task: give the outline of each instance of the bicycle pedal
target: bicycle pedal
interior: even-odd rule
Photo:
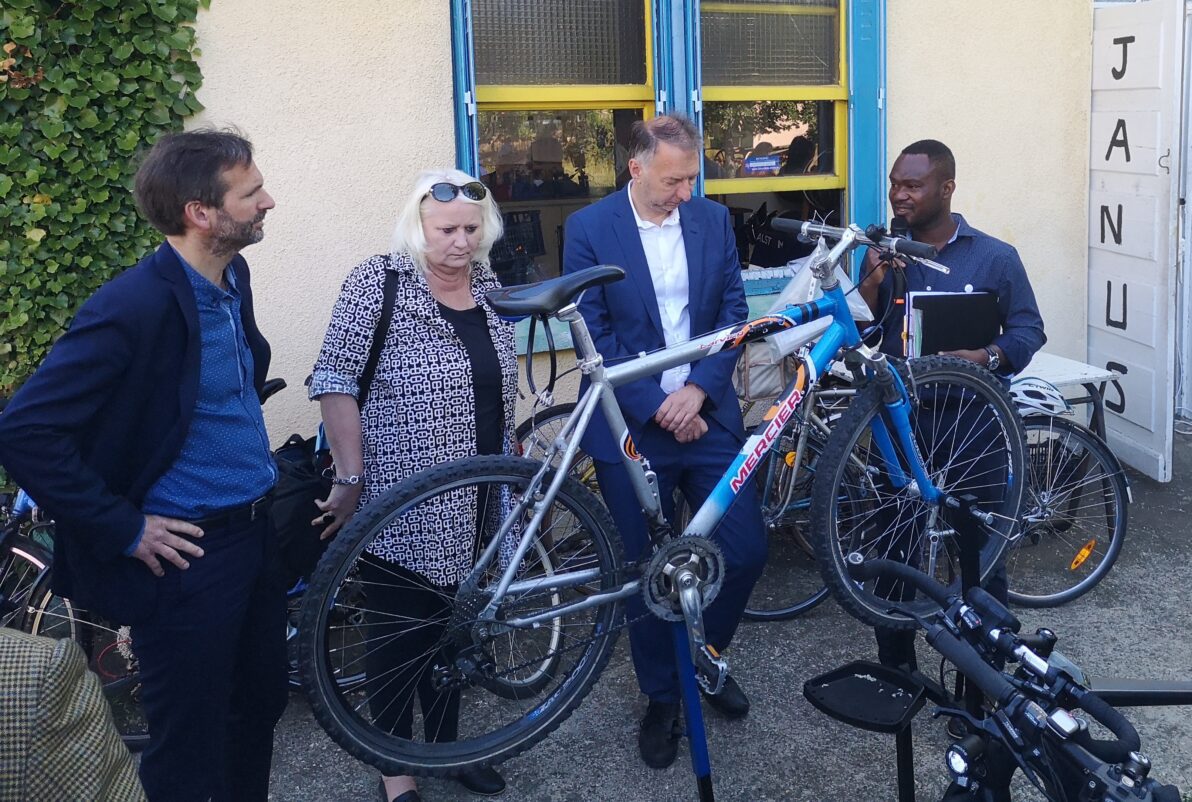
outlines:
[[[729,665],[711,645],[705,645],[696,651],[695,659],[696,677],[697,681],[705,692],[710,695],[717,695],[722,691],[729,675]]]

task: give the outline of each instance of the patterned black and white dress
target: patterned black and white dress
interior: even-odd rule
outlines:
[[[465,343],[439,309],[423,274],[407,253],[374,256],[353,268],[342,286],[312,376],[308,395],[313,399],[330,392],[358,396],[358,381],[367,360],[383,301],[384,270],[391,269],[399,275],[391,323],[362,415],[364,482],[361,507],[410,475],[437,464],[477,453],[477,421],[472,369]],[[375,539],[367,549],[377,556],[413,571],[439,586],[457,585],[473,563],[476,515],[475,498],[445,499],[433,508],[423,505]],[[487,304],[483,293],[500,285],[487,262],[473,262],[471,269],[471,293],[485,314],[502,376],[503,419],[480,423],[501,429],[505,453],[515,453],[514,432],[517,372],[513,324],[499,318]]]

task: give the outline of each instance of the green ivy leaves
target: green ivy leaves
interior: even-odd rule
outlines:
[[[82,301],[110,277],[141,259],[160,238],[138,215],[130,191],[137,153],[167,131],[180,129],[184,118],[203,108],[194,94],[203,81],[196,61],[194,23],[199,7],[207,8],[210,0],[1,0],[0,5],[0,395],[10,394],[37,366]]]

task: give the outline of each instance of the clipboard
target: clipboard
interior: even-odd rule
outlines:
[[[946,292],[910,292],[907,296],[907,312],[905,319],[906,355],[913,357],[963,349],[978,349],[989,345],[1001,331],[999,310],[996,295],[988,292],[958,293]]]

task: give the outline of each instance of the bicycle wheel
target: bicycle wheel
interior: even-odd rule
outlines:
[[[34,591],[48,574],[52,559],[47,551],[23,535],[14,535],[5,555],[0,557],[0,625],[20,629],[26,629],[25,624],[36,597]]]
[[[117,729],[126,745],[133,751],[143,750],[150,740],[148,726],[140,701],[140,685],[137,660],[131,648],[131,635],[129,627],[116,625],[76,607],[70,600],[54,594],[45,581],[36,592],[37,601],[31,612],[28,629],[31,633],[57,639],[70,637],[81,646],[88,659],[88,666],[99,678]]]
[[[846,611],[868,624],[904,628],[916,627],[915,621],[889,611],[891,599],[922,614],[933,610],[934,602],[914,599],[910,588],[886,581],[856,583],[847,574],[845,559],[852,552],[910,563],[957,592],[960,584],[959,533],[949,524],[954,514],[921,499],[914,481],[899,488],[889,480],[887,465],[871,435],[871,427],[881,419],[892,434],[893,428],[876,382],[872,382],[856,396],[827,440],[812,494],[811,519],[819,536],[815,543],[822,578]],[[988,372],[962,359],[934,356],[908,362],[911,423],[918,454],[906,454],[895,444],[895,456],[904,471],[920,456],[928,476],[939,489],[952,496],[975,495],[981,510],[994,516],[992,525],[970,519],[980,535],[980,574],[986,577],[1015,531],[1026,485],[1023,429],[1005,389]]]
[[[1091,430],[1064,418],[1036,415],[1025,419],[1029,479],[1021,532],[1010,545],[1006,557],[1010,601],[1026,607],[1050,607],[1064,604],[1088,592],[1108,573],[1119,555],[1126,534],[1129,491],[1122,467],[1105,445]]]
[[[518,425],[515,434],[522,456],[536,460],[544,460],[548,449],[557,437],[575,409],[576,403],[561,403],[537,411]],[[599,489],[595,476],[595,471],[592,458],[580,449],[571,463],[570,474],[588,489],[599,495]]]
[[[329,668],[335,674],[337,683],[345,689],[351,689],[363,682],[365,676],[360,667],[359,656],[364,642],[363,619],[359,603],[361,596],[360,583],[357,574],[351,574],[344,582],[329,617],[335,624],[335,637],[329,644],[328,653],[334,657]],[[286,635],[288,658],[288,682],[291,690],[300,690],[302,686],[298,664],[298,627],[302,599],[307,587],[305,580],[301,580],[287,594],[287,616]]]
[[[482,620],[481,612],[493,601],[499,574],[515,557],[516,537],[533,514],[533,506],[519,518],[474,587],[438,587],[409,569],[377,557],[387,538],[407,536],[430,521],[441,521],[445,510],[462,510],[474,537],[472,547],[476,557],[521,500],[541,463],[513,457],[483,456],[442,464],[395,486],[361,509],[335,540],[312,577],[302,605],[299,630],[299,657],[303,683],[318,722],[347,752],[389,774],[452,775],[472,766],[490,765],[528,749],[561,724],[588,693],[609,658],[619,629],[620,602],[565,608],[620,586],[621,549],[608,510],[589,492],[569,477],[545,512],[539,539],[517,566],[514,582],[492,616]],[[351,690],[340,686],[328,655],[334,649],[337,606],[363,615],[365,634],[353,670],[362,670],[366,678]],[[354,571],[359,578],[358,599],[346,604],[342,594]]]
[[[762,513],[768,536],[768,548],[766,566],[752,591],[744,613],[746,619],[762,621],[788,620],[809,611],[827,598],[829,592],[819,573],[814,553],[809,518],[810,497],[813,480],[820,461],[823,443],[817,434],[809,434],[801,464],[795,467],[797,433],[788,431],[772,451],[758,474],[762,487]]]

